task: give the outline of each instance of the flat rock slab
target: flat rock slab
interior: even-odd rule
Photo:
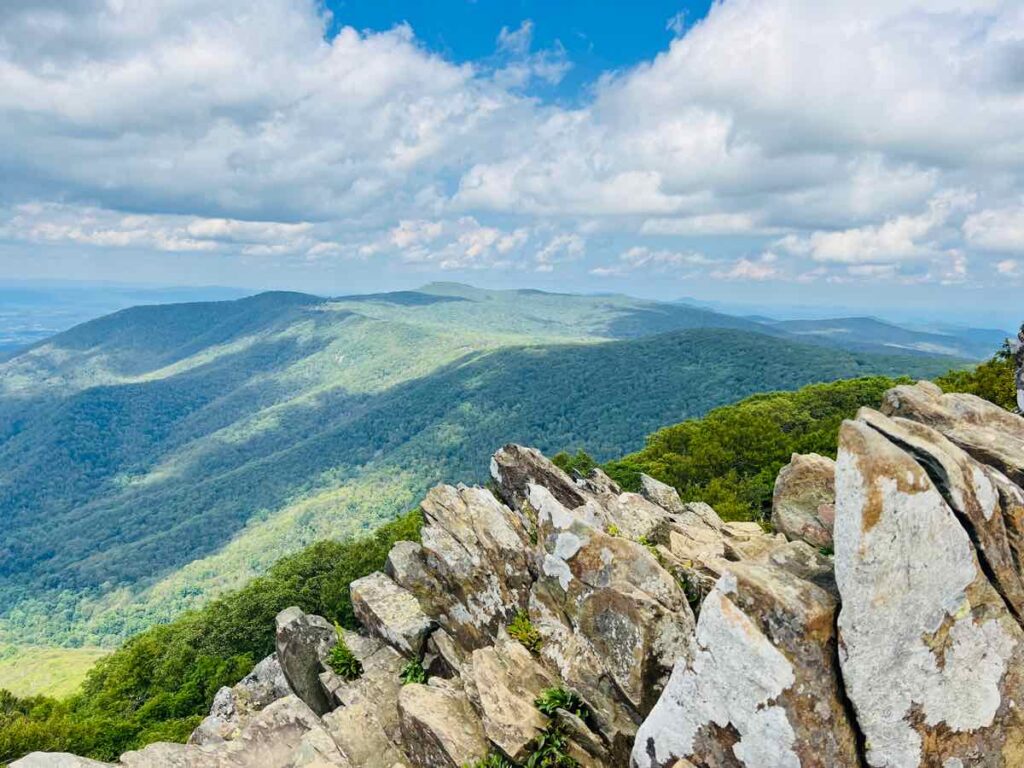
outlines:
[[[402,687],[397,701],[404,750],[412,763],[419,768],[459,768],[485,757],[489,751],[489,745],[484,734],[482,725],[464,693],[445,688],[418,684],[410,684]]]
[[[354,614],[363,626],[403,654],[411,658],[418,658],[422,655],[424,643],[433,625],[432,621],[423,611],[413,594],[399,586],[390,578],[382,573],[377,572],[352,582],[350,586],[350,593]]]

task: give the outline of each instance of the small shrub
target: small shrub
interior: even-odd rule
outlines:
[[[345,641],[341,625],[335,624],[337,635],[337,642],[328,655],[327,663],[334,672],[346,680],[355,680],[363,674],[363,667],[360,661],[352,652]]]
[[[421,663],[417,660],[412,660],[403,667],[399,675],[402,685],[413,684],[424,684],[427,680],[427,674]]]
[[[620,536],[620,530],[618,526],[613,523],[608,525],[606,532],[608,535],[615,536]]]
[[[557,726],[550,727],[535,740],[533,749],[523,768],[577,768],[579,764],[569,753],[569,741],[563,730]]]
[[[588,709],[577,694],[560,687],[553,687],[544,690],[534,703],[538,710],[549,717],[554,717],[558,709],[566,710],[585,721],[589,719],[590,713]]]
[[[514,764],[509,761],[503,756],[497,753],[491,753],[486,757],[463,766],[463,768],[515,768]]]
[[[536,652],[540,650],[543,642],[539,632],[533,625],[529,618],[528,613],[524,610],[519,610],[507,628],[509,636],[516,640],[525,647],[532,652]]]
[[[595,460],[583,450],[579,449],[574,456],[565,451],[561,451],[552,457],[552,462],[570,476],[577,475],[585,478],[598,466]]]

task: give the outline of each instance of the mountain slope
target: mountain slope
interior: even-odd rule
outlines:
[[[822,320],[765,321],[766,325],[811,343],[823,343],[855,350],[950,355],[978,360],[988,357],[1007,336],[999,331],[988,331],[973,329],[948,329],[942,332],[906,328],[869,317],[851,317]]]
[[[264,568],[277,557],[317,539],[357,532],[396,515],[442,477],[472,480],[493,445],[515,439],[551,451],[584,445],[601,459],[638,447],[646,432],[751,393],[864,374],[936,375],[953,364],[944,358],[879,356],[810,346],[751,332],[752,322],[724,318],[740,329],[693,329],[646,337],[669,322],[687,326],[719,321],[713,313],[668,312],[627,297],[586,297],[428,286],[424,291],[326,300],[299,294],[266,294],[233,302],[139,308],[118,313],[64,333],[0,366],[0,502],[5,524],[0,572],[0,629],[21,642],[106,643],[172,614]],[[640,337],[603,342],[614,333]]]

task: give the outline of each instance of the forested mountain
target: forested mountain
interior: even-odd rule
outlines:
[[[473,481],[494,446],[513,440],[551,451],[584,447],[602,460],[639,448],[647,432],[754,393],[867,374],[934,376],[961,362],[945,357],[881,355],[798,343],[776,328],[700,309],[613,296],[589,297],[525,291],[496,292],[437,283],[415,292],[324,299],[295,293],[269,293],[234,301],[138,307],[90,322],[35,346],[0,366],[0,503],[4,524],[0,562],[0,625],[6,639],[26,643],[102,644],[115,641],[261,572],[278,557],[316,540],[362,532],[408,508],[439,479]]]
[[[936,331],[905,328],[870,317],[851,317],[820,320],[786,320],[782,321],[764,320],[765,324],[812,343],[820,343],[861,351],[884,351],[910,353],[941,354],[977,359],[985,358],[1001,345],[1007,334],[998,330],[962,328],[942,328]]]

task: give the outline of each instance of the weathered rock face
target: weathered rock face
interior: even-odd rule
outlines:
[[[277,650],[237,686],[222,689],[189,745],[156,744],[122,757],[120,768],[460,768],[491,755],[526,765],[541,743],[552,743],[583,768],[1013,768],[1024,765],[1024,495],[1024,419],[973,398],[922,384],[890,390],[880,411],[865,409],[842,427],[838,460],[796,455],[775,483],[773,535],[752,522],[723,522],[708,505],[682,501],[674,488],[642,475],[640,494],[623,492],[606,474],[571,478],[534,450],[510,445],[498,450],[491,467],[496,489],[438,486],[425,498],[422,543],[395,544],[383,570],[351,584],[352,603],[364,630],[342,635],[364,670],[357,680],[344,680],[324,663],[338,636],[328,621],[293,608],[277,616]],[[33,754],[15,764],[20,768],[91,768],[99,765],[68,756]],[[573,702],[539,710],[537,699]]]
[[[480,723],[465,693],[449,687],[414,684],[402,687],[398,699],[398,709],[404,748],[415,765],[442,768],[458,768],[487,756],[489,747]]]
[[[322,715],[331,709],[331,703],[320,682],[320,674],[325,671],[324,660],[337,641],[336,629],[322,617],[306,614],[295,606],[281,612],[276,618],[276,644],[278,660],[291,689],[316,713]]]
[[[1024,696],[1022,632],[1003,599],[986,577],[967,532],[921,465],[870,425],[868,418],[842,425],[837,472],[836,576],[842,600],[839,622],[843,678],[867,744],[870,766],[968,765],[1011,766],[1024,764],[1024,719],[1018,704]]]
[[[398,651],[408,656],[420,657],[424,643],[432,627],[432,622],[421,609],[415,597],[382,573],[375,573],[351,583],[350,592],[354,612],[358,620],[373,633],[383,638]]]
[[[835,465],[831,459],[814,454],[794,454],[789,464],[780,471],[775,483],[772,505],[772,526],[792,540],[801,540],[816,548],[831,548],[834,521],[835,493],[834,483]]]
[[[833,621],[837,602],[829,593],[787,572],[769,566],[739,563],[731,564],[702,605],[696,632],[697,649],[691,660],[678,663],[660,701],[640,729],[631,755],[634,766],[672,766],[681,758],[708,767],[743,765],[767,768],[858,766],[856,736],[845,712],[834,665],[835,638]]]
[[[974,395],[955,393],[945,394],[936,386],[928,382],[920,382],[912,386],[898,386],[886,393],[880,410],[886,415],[902,417],[932,427],[979,461],[1000,471],[1019,486],[1024,482],[1024,419]]]
[[[253,714],[263,709],[271,703],[292,693],[289,685],[275,653],[259,662],[249,674],[233,687],[222,687],[215,696],[209,715],[191,735],[188,743],[198,745],[215,744],[234,738]]]
[[[1016,396],[1018,413],[1024,414],[1024,325],[1023,323],[1018,333],[1014,353],[1015,351]]]

